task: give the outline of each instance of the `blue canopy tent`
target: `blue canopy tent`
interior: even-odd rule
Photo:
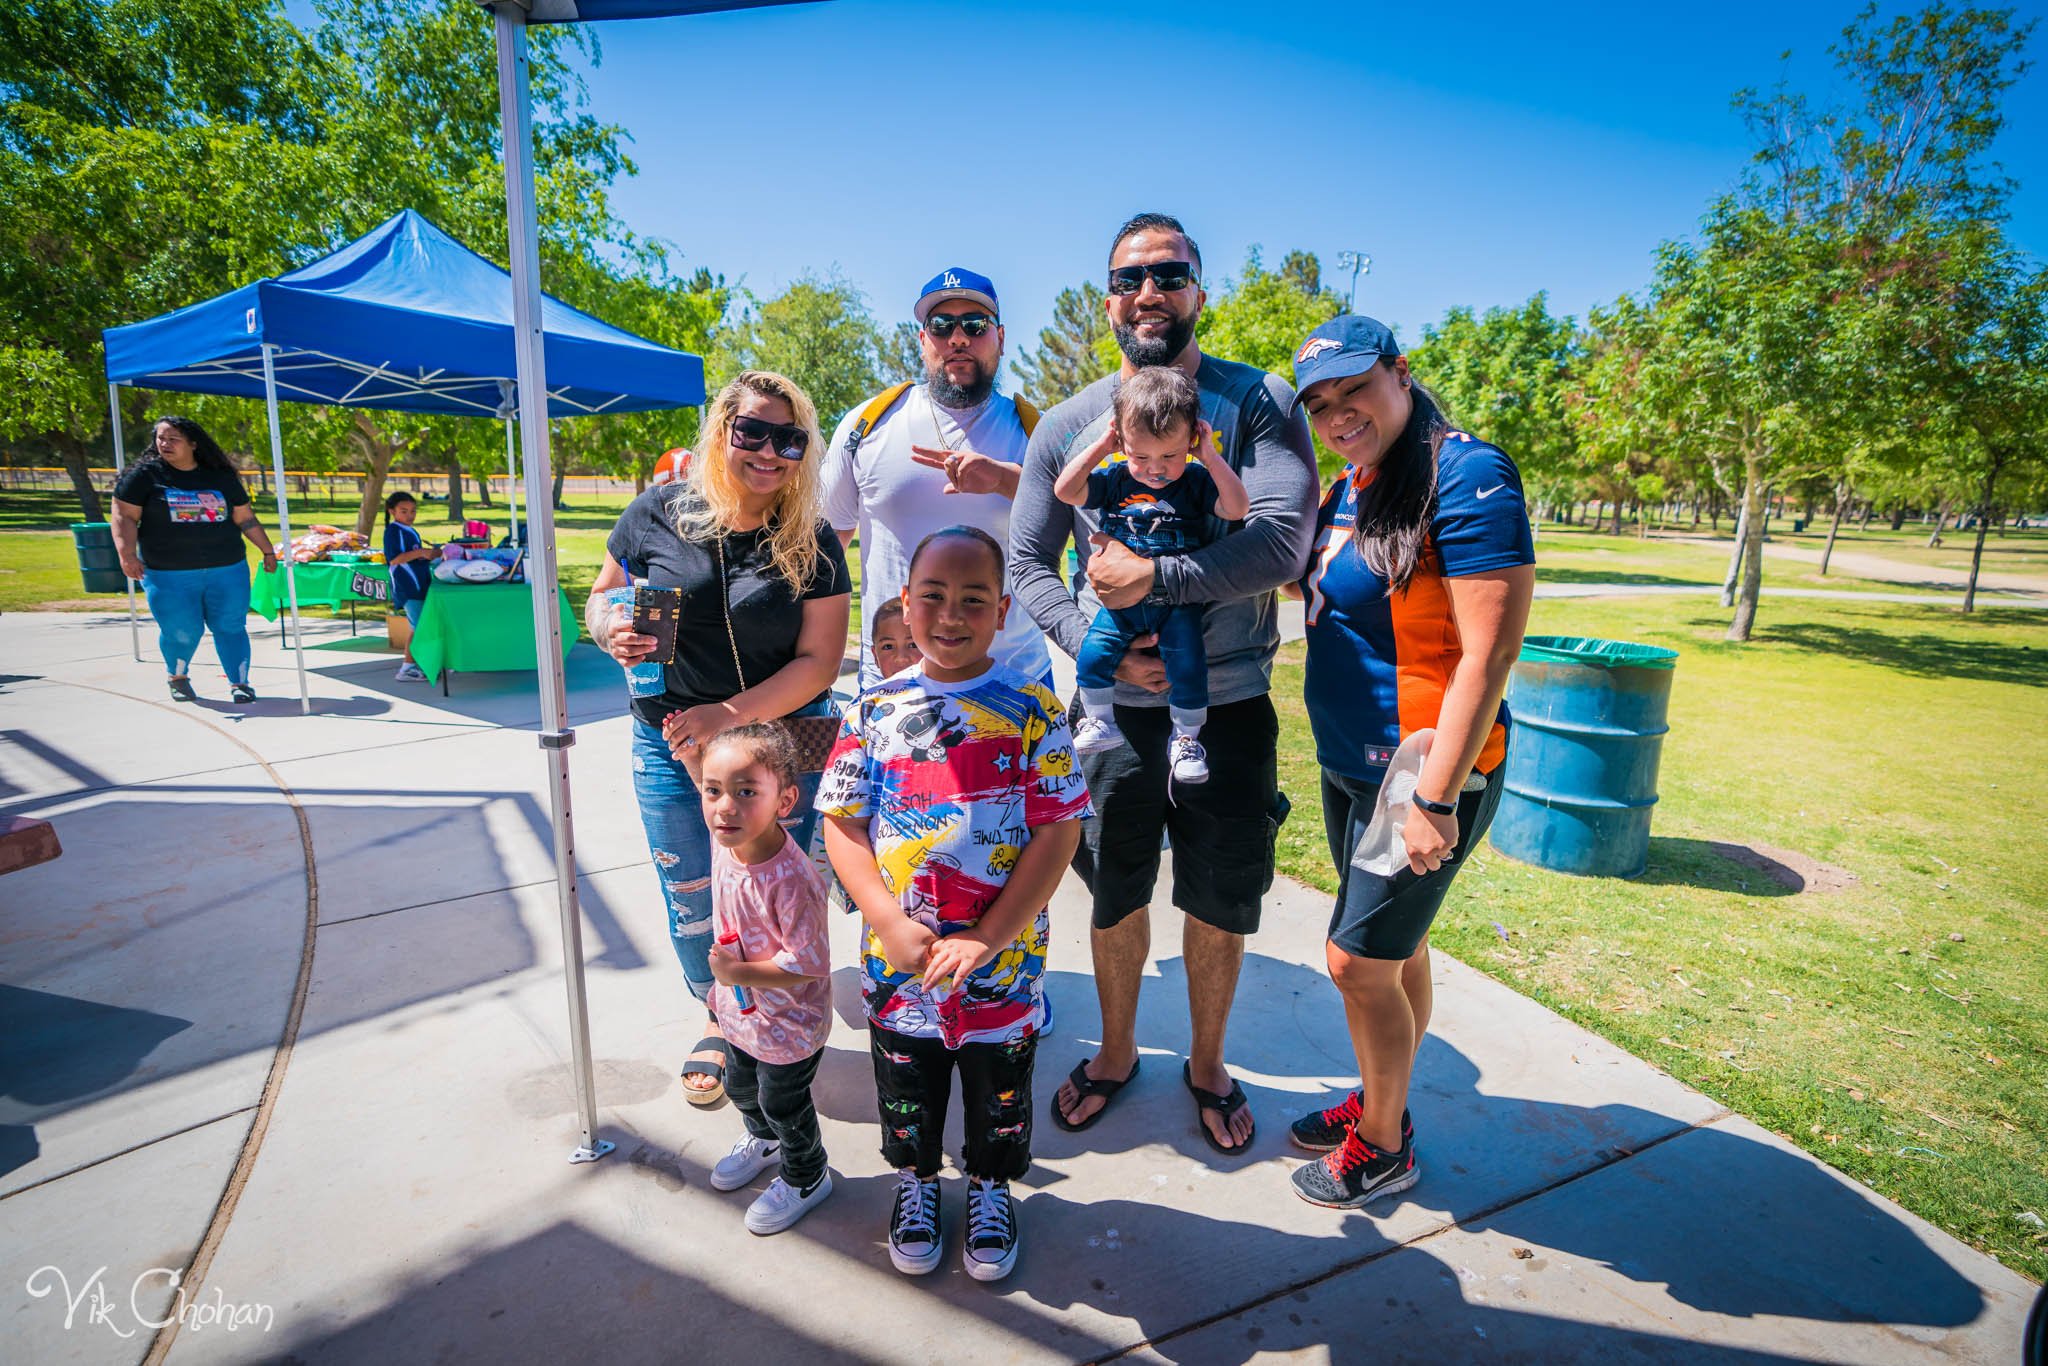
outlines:
[[[103,332],[118,464],[125,463],[118,405],[119,386],[231,395],[266,399],[294,641],[299,646],[296,588],[289,551],[291,532],[277,413],[279,400],[507,420],[508,474],[516,387],[512,295],[508,272],[470,250],[409,208],[335,252],[305,267],[144,322]],[[546,297],[541,306],[550,374],[545,415],[558,417],[690,406],[704,401],[702,362],[694,356],[657,345]],[[297,657],[302,708],[309,708],[302,647]],[[511,503],[513,536],[519,536],[517,493]],[[546,588],[553,602],[552,563]]]
[[[804,0],[477,0],[494,16],[513,296],[518,342],[517,369],[521,407],[521,430],[530,508],[541,528],[533,549],[538,572],[553,582],[552,508],[544,494],[551,476],[547,425],[539,420],[538,403],[553,361],[539,336],[543,300],[540,292],[527,35],[527,24],[649,18],[763,7]],[[554,822],[556,879],[568,982],[571,1052],[583,1143],[570,1154],[570,1162],[595,1162],[615,1146],[598,1136],[582,968],[581,925],[574,868],[567,747],[574,743],[558,666],[552,673],[543,665],[540,745],[549,757]],[[537,639],[546,644],[558,629],[553,602],[543,600],[537,587],[534,606]],[[560,660],[544,648],[543,660]]]

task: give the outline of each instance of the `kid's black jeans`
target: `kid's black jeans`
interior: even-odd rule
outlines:
[[[936,1177],[941,1163],[942,1143],[955,1068],[960,1075],[965,1143],[962,1167],[968,1176],[988,1180],[1011,1180],[1029,1170],[1032,1105],[1031,1089],[1037,1036],[1010,1044],[972,1043],[949,1049],[942,1040],[900,1034],[869,1023],[883,1138],[882,1153],[892,1167],[913,1169],[920,1178]]]

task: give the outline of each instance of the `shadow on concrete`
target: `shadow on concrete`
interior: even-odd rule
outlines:
[[[16,1169],[40,1154],[32,1123],[81,1098],[118,1089],[141,1069],[144,1061],[163,1041],[191,1027],[191,1020],[0,983],[0,1136],[0,1176]]]
[[[1607,1138],[1671,1121],[1627,1106],[1576,1107],[1478,1093],[1478,1070],[1457,1050],[1432,1040],[1422,1124],[1455,1102],[1465,1120],[1432,1128],[1422,1204],[1448,1203],[1462,1226],[1543,1250],[1485,1275],[1437,1260],[1437,1248],[1480,1250],[1470,1240],[1396,1244],[1372,1214],[1329,1212],[1313,1235],[1203,1212],[1205,1183],[1173,1176],[1149,1198],[1076,1201],[1058,1193],[1059,1175],[1040,1166],[1018,1186],[1025,1246],[1015,1275],[996,1287],[973,1282],[959,1270],[960,1181],[943,1178],[947,1258],[908,1293],[987,1325],[968,1340],[992,1358],[1006,1351],[990,1327],[1073,1361],[1108,1361],[1147,1345],[1165,1361],[1243,1364],[1263,1354],[1321,1347],[1336,1361],[1580,1360],[1584,1361],[1777,1362],[1797,1359],[1590,1320],[1614,1308],[1595,1282],[1580,1319],[1512,1308],[1520,1280],[1552,1305],[1572,1292],[1542,1286],[1544,1275],[1573,1279],[1570,1262],[1596,1263],[1645,1290],[1649,1303],[1629,1310],[1656,1320],[1660,1294],[1701,1312],[1747,1319],[1773,1316],[1826,1324],[1966,1325],[1981,1313],[1984,1298],[1886,1207],[1799,1154],[1718,1129],[1687,1129],[1624,1160]],[[299,1361],[396,1359],[557,1360],[566,1352],[613,1360],[672,1360],[682,1342],[693,1360],[924,1360],[959,1326],[937,1315],[881,1320],[858,1314],[837,1334],[794,1326],[822,1322],[807,1274],[793,1275],[785,1246],[846,1258],[848,1283],[879,1276],[873,1314],[899,1314],[882,1237],[895,1178],[887,1173],[839,1179],[833,1198],[785,1236],[748,1246],[746,1302],[568,1223],[414,1280],[393,1302],[344,1327],[289,1343]],[[1521,1153],[1514,1196],[1462,1213],[1459,1155],[1476,1166],[1499,1160],[1513,1134],[1534,1135],[1554,1149],[1554,1164]],[[689,1159],[621,1134],[619,1172],[659,1187],[634,1201],[707,1188],[708,1170]],[[1298,1211],[1280,1168],[1259,1169],[1294,1224]],[[865,1070],[861,1054],[835,1049],[828,1070]],[[737,1222],[750,1191],[728,1197]]]
[[[0,948],[0,1007],[0,1123],[35,1125],[69,1110],[277,1046],[300,960],[305,910],[304,868],[296,835],[250,817],[256,807],[219,798],[257,790],[229,784],[152,784],[141,801],[122,789],[82,804],[75,793],[48,799],[73,804],[63,817],[66,858],[9,877],[12,906]],[[543,960],[498,848],[506,836],[501,806],[514,803],[527,836],[546,849],[553,839],[548,814],[526,793],[455,790],[406,794],[404,804],[366,801],[364,792],[297,791],[314,826],[316,862],[328,897],[354,879],[381,878],[424,903],[456,903],[420,912],[459,918],[459,951],[416,957],[347,994],[345,1012],[308,1017],[308,1036],[416,1006],[527,971]],[[605,896],[586,877],[578,881],[589,962],[629,971],[645,964]],[[350,922],[322,922],[314,965],[323,977],[348,967]],[[29,988],[84,981],[97,1000]],[[94,868],[130,869],[117,896],[99,880]],[[459,871],[440,868],[451,848],[464,851]]]
[[[227,699],[202,696],[195,707],[232,721],[251,716],[276,717],[296,717],[302,715],[295,684],[246,703],[238,703]],[[390,702],[382,699],[359,697],[325,697],[309,694],[310,715],[349,718],[382,717],[391,710]]]
[[[847,1322],[838,1340],[822,1338],[796,1324],[818,1320],[815,1290],[790,1281],[766,1287],[757,1299],[741,1303],[694,1277],[652,1264],[578,1225],[565,1222],[452,1267],[443,1263],[417,1275],[382,1309],[325,1333],[295,1334],[287,1322],[263,1344],[264,1357],[309,1365],[326,1361],[351,1366],[365,1361],[598,1362],[727,1361],[738,1363],[877,1362],[889,1360],[878,1325]],[[262,1298],[255,1288],[241,1288],[237,1298]]]

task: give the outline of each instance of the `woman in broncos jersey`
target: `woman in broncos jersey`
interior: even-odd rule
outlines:
[[[1302,591],[1307,621],[1306,701],[1321,764],[1325,825],[1341,884],[1326,943],[1327,966],[1341,995],[1362,1084],[1339,1104],[1296,1121],[1290,1134],[1297,1146],[1328,1154],[1293,1175],[1297,1192],[1312,1203],[1349,1208],[1412,1186],[1418,1177],[1406,1100],[1413,1063],[1430,1016],[1431,992],[1426,934],[1462,858],[1484,834],[1499,798],[1509,718],[1501,699],[1525,629],[1534,584],[1533,551],[1519,473],[1501,450],[1451,428],[1436,401],[1412,378],[1389,328],[1370,318],[1344,315],[1316,329],[1294,357],[1298,399],[1325,445],[1349,463],[1325,495]],[[1386,767],[1403,738],[1425,728],[1434,731],[1401,835],[1407,865],[1384,877],[1352,865],[1353,851],[1371,816]]]

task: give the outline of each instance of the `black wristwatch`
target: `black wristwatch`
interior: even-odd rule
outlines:
[[[1424,797],[1418,792],[1412,796],[1412,804],[1427,812],[1442,816],[1454,816],[1458,812],[1455,802],[1448,803],[1435,801]]]

